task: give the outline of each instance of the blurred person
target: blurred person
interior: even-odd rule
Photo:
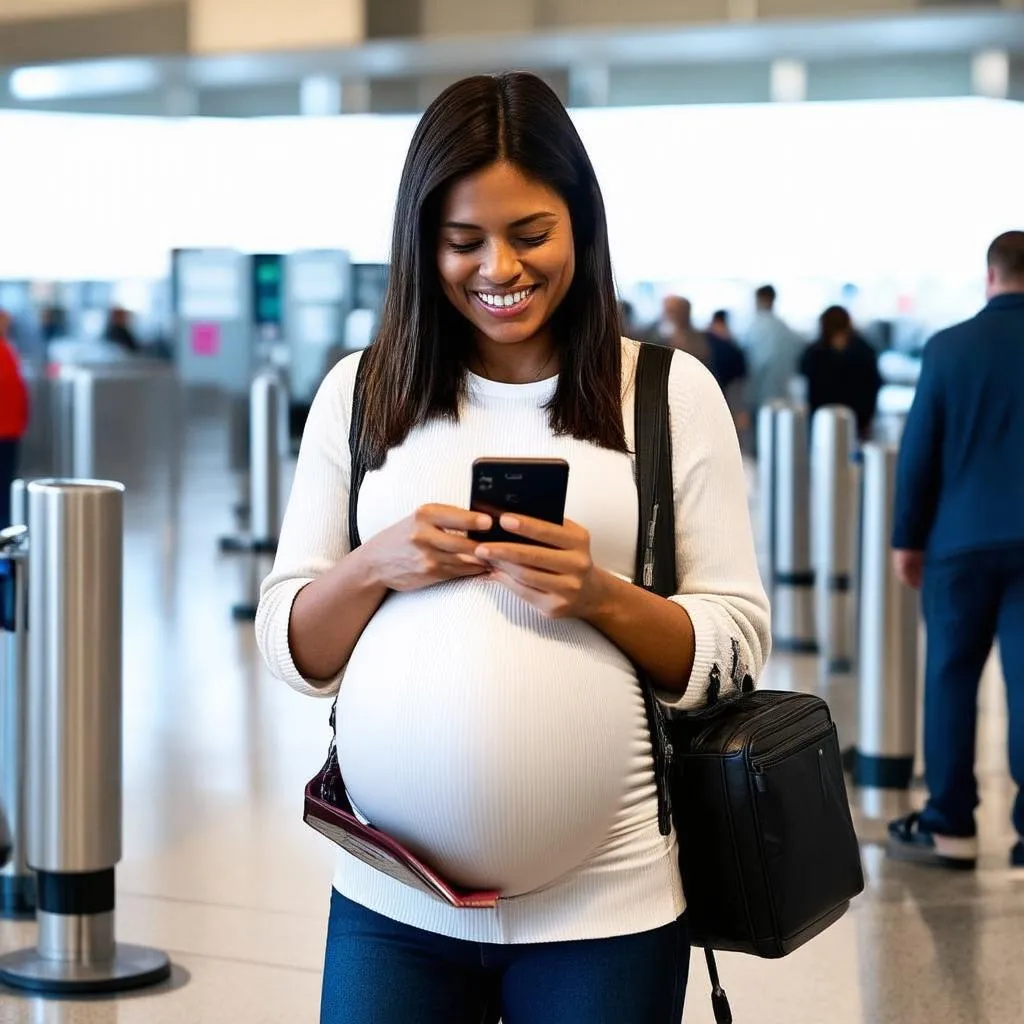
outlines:
[[[662,316],[658,326],[658,337],[661,343],[680,351],[686,352],[710,368],[711,360],[711,349],[706,335],[694,327],[692,321],[692,305],[688,299],[675,295],[669,295],[664,298],[663,303]]]
[[[748,377],[748,360],[732,333],[729,322],[729,313],[725,310],[719,310],[714,313],[706,333],[710,354],[710,369],[721,387],[734,418],[738,432],[744,433],[750,425],[746,389]]]
[[[749,409],[755,420],[759,408],[775,400],[790,400],[790,383],[797,374],[800,357],[805,347],[805,341],[774,312],[777,295],[774,287],[769,284],[758,288],[755,294],[755,316],[746,336],[745,347],[750,371],[749,396]]]
[[[1024,872],[1024,384],[1024,231],[1011,231],[995,239],[988,252],[987,305],[972,319],[936,334],[925,348],[919,382],[902,437],[898,468],[893,541],[895,572],[907,586],[921,589],[927,634],[924,728],[925,777],[930,795],[924,810],[897,820],[890,827],[890,855],[944,867],[973,868],[977,857],[975,810],[979,803],[975,766],[978,689],[982,672],[997,636],[1008,695],[1010,772],[1018,790],[1012,818],[1018,839],[1011,853],[1011,867]]]
[[[619,300],[619,306],[620,320],[622,325],[621,329],[624,336],[632,338],[637,336],[637,325],[635,309],[632,303],[627,300]]]
[[[103,340],[131,353],[136,353],[140,350],[140,346],[132,328],[132,319],[129,311],[120,307],[114,307],[109,311],[107,323],[103,335]]]
[[[863,440],[869,439],[882,381],[877,365],[877,354],[855,331],[848,311],[842,306],[831,306],[820,317],[819,339],[807,348],[800,360],[799,371],[807,380],[810,421],[818,409],[827,405],[841,405],[851,410],[856,418],[859,437]]]
[[[56,304],[47,304],[40,312],[40,331],[44,344],[68,337],[68,328],[67,313],[63,306]]]
[[[729,341],[735,341],[729,322],[729,312],[723,309],[714,311],[706,333],[714,337]]]
[[[700,707],[713,680],[758,676],[770,644],[768,607],[754,556],[742,463],[722,395],[708,371],[682,352],[674,355],[668,384],[681,594],[667,601],[633,586],[637,500],[628,412],[639,345],[621,337],[603,203],[591,162],[565,109],[550,88],[532,74],[470,77],[449,87],[424,113],[414,133],[399,186],[387,296],[375,343],[336,365],[315,396],[303,439],[273,569],[263,585],[256,627],[260,649],[273,673],[309,695],[337,695],[337,755],[349,799],[373,825],[403,840],[449,880],[463,887],[498,889],[504,898],[496,911],[451,908],[339,851],[327,938],[321,1017],[323,1024],[478,1024],[492,998],[505,1024],[679,1024],[690,960],[675,837],[660,834],[654,766],[637,666],[650,673],[670,704]],[[524,542],[479,544],[465,534],[490,527],[492,518],[466,510],[474,459],[498,453],[563,457],[572,467],[567,521],[561,526],[506,514],[499,522]],[[349,541],[350,459],[348,438],[357,370],[362,366],[366,474],[355,511],[364,543],[352,550]]]
[[[11,326],[11,318],[6,311],[0,309],[0,530],[10,525],[10,498],[11,486],[17,474],[20,443],[28,427],[29,407],[28,389],[21,371],[18,353],[8,338]]]

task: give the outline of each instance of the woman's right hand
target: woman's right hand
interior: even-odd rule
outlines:
[[[368,558],[375,581],[393,591],[410,591],[420,589],[442,581],[484,575],[490,568],[472,554],[480,544],[466,537],[466,532],[490,529],[493,520],[487,515],[441,504],[430,504],[421,507],[412,515],[378,534],[363,545],[363,556]]]

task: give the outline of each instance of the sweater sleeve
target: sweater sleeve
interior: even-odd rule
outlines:
[[[700,707],[705,702],[712,670],[717,666],[723,687],[740,686],[746,675],[757,681],[771,648],[770,607],[757,567],[745,476],[736,431],[723,396],[711,374],[694,359],[676,353],[670,371],[669,394],[675,512],[677,575],[681,592],[671,599],[687,610],[695,632],[695,657],[689,685],[682,695],[661,693],[661,699],[685,709]]]
[[[318,681],[304,678],[294,663],[289,642],[289,624],[294,599],[305,586],[328,571],[350,552],[347,524],[350,471],[348,436],[355,376],[361,354],[355,354],[340,361],[326,377],[314,398],[303,434],[292,487],[283,519],[274,566],[262,585],[256,620],[256,643],[270,671],[298,691],[309,695],[332,696],[340,686],[343,670],[332,680]]]

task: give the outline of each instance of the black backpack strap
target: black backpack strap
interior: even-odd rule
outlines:
[[[348,536],[351,550],[355,550],[362,543],[359,534],[357,517],[359,492],[366,473],[366,463],[363,456],[362,435],[365,407],[365,387],[364,372],[366,364],[366,352],[360,358],[356,372],[352,400],[352,407],[348,439],[350,456],[350,480],[348,502]],[[330,713],[330,724],[332,736],[328,759],[328,763],[337,764],[335,743],[337,695],[335,696]]]
[[[639,503],[639,528],[635,582],[646,590],[667,598],[677,593],[674,496],[668,386],[673,350],[659,346],[643,345],[639,353],[635,381],[634,449]],[[665,727],[664,716],[649,679],[640,674],[651,735],[659,802],[659,826],[662,834],[669,834],[671,826],[671,772],[673,752]],[[732,1024],[733,1019],[728,999],[721,985],[713,949],[704,949],[712,989],[712,1002],[716,1024]]]
[[[668,396],[668,381],[674,350],[661,346],[641,345],[635,376],[634,443],[640,515],[635,581],[645,589],[665,598],[677,593],[675,546],[675,522]]]
[[[634,582],[649,591],[667,598],[676,593],[675,525],[668,402],[668,382],[673,350],[660,346],[642,345],[639,352],[634,385],[634,451],[639,510],[637,548]],[[670,783],[672,748],[666,733],[664,716],[650,682],[642,672],[640,678],[651,738],[659,807],[659,829],[664,836],[671,832],[672,810]]]
[[[365,351],[360,359],[355,376],[349,434],[350,466],[350,479],[348,509],[348,535],[351,550],[355,550],[362,543],[359,534],[357,517],[359,492],[366,472],[366,464],[363,454],[362,435],[365,410],[365,370],[367,359]]]

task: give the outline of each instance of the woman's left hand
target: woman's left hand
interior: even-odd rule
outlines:
[[[486,543],[476,549],[475,556],[492,567],[491,576],[550,619],[573,618],[587,620],[599,612],[607,592],[607,575],[592,562],[589,533],[581,526],[568,520],[561,526],[528,517],[504,514],[499,523],[506,532],[523,537],[524,543]]]

